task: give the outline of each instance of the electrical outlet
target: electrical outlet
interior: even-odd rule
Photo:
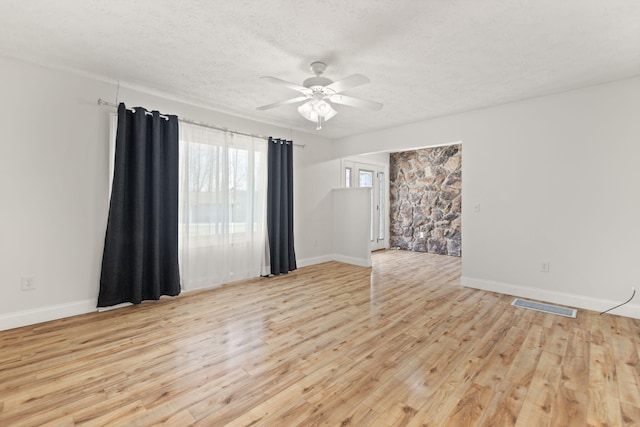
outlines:
[[[22,277],[21,286],[21,290],[24,291],[34,290],[36,289],[35,284],[35,277],[31,276],[24,276],[26,277]]]
[[[549,272],[550,270],[550,265],[549,261],[541,261],[540,264],[540,271],[543,272]]]
[[[475,213],[479,213],[481,211],[481,207],[480,203],[478,203],[473,206],[473,212]]]

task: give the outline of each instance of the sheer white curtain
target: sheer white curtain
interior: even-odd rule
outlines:
[[[180,265],[183,289],[194,289],[259,276],[264,271],[266,236],[267,142],[263,139],[240,135],[181,122],[179,126],[180,136],[180,190],[179,194],[180,214],[179,220],[180,226]]]

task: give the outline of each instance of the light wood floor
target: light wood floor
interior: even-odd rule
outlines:
[[[132,425],[273,426],[317,425],[364,426],[432,425],[436,426],[511,425],[531,426],[640,425],[640,321],[579,310],[577,320],[511,307],[512,297],[459,287],[460,259],[398,250],[373,254],[373,270],[333,262],[305,268],[283,277],[253,280],[109,312],[85,315],[0,333],[0,426]]]

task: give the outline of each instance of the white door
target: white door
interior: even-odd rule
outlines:
[[[372,193],[370,213],[371,217],[370,243],[372,251],[388,247],[388,220],[387,216],[388,182],[386,170],[385,166],[345,161],[343,164],[343,183],[345,187],[367,187],[372,188]]]

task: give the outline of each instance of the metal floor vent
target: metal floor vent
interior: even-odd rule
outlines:
[[[524,300],[519,298],[515,298],[511,305],[528,309],[559,315],[567,317],[576,318],[577,310],[532,301]]]

